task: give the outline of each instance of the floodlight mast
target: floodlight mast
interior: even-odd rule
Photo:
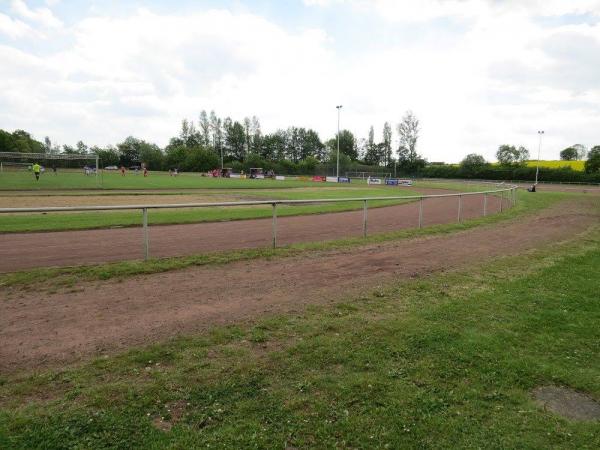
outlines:
[[[538,184],[539,168],[541,149],[542,143],[542,138],[544,134],[544,130],[541,130],[537,132],[539,137],[538,154],[536,170],[535,185],[537,185]]]
[[[340,113],[342,106],[343,105],[337,105],[336,108],[338,112],[338,117],[337,138],[337,161],[336,176],[339,182],[339,162],[340,142]]]

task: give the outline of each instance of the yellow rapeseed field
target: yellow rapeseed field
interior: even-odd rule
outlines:
[[[585,161],[574,161],[552,160],[540,160],[540,167],[555,168],[570,167],[574,170],[579,171],[584,171],[584,167]],[[526,162],[527,166],[531,166],[535,167],[538,161],[535,160],[531,160]]]

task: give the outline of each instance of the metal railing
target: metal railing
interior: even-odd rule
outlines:
[[[149,260],[148,209],[157,209],[200,208],[266,205],[272,205],[272,247],[277,248],[277,205],[284,205],[353,202],[363,202],[363,212],[362,231],[363,237],[367,238],[368,212],[368,201],[406,200],[419,201],[418,228],[423,228],[423,204],[425,199],[440,198],[457,198],[457,221],[462,224],[463,218],[463,197],[479,195],[483,195],[483,216],[488,216],[488,195],[500,195],[500,212],[503,212],[505,199],[508,203],[508,207],[516,205],[518,186],[512,185],[505,188],[486,191],[408,196],[391,196],[330,199],[271,200],[206,203],[187,203],[143,205],[80,206],[68,207],[33,207],[11,208],[0,208],[0,213],[33,213],[66,212],[101,211],[112,210],[142,210],[143,246],[144,259]]]

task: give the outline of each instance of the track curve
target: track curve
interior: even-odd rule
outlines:
[[[0,234],[0,272],[9,272],[34,268],[70,266],[139,259],[143,257],[141,228],[128,228],[50,232]],[[164,257],[181,256],[213,251],[266,247],[271,244],[271,218],[247,220],[177,225],[158,225],[149,227],[150,253],[152,257]],[[353,211],[278,218],[278,245],[362,236],[363,211]],[[399,205],[368,209],[368,234],[418,227],[418,202]],[[423,226],[456,222],[458,201],[455,197],[433,198],[424,200]],[[462,215],[465,220],[483,215],[483,195],[469,195],[462,198]],[[492,214],[500,211],[500,198],[488,195],[487,212]],[[422,194],[456,193],[452,191],[436,189],[419,189]]]

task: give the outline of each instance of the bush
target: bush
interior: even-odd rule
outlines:
[[[459,166],[440,164],[432,164],[427,166],[417,173],[413,173],[409,175],[433,178],[446,178],[477,179],[513,181],[535,181],[536,167],[520,166],[514,167],[487,165],[477,170],[466,172]],[[573,170],[569,167],[563,168],[554,168],[540,167],[539,172],[539,180],[546,182],[600,182],[600,173],[592,174],[588,174]]]
[[[585,164],[585,173],[592,175],[594,174],[599,175],[600,169],[600,146],[596,146],[592,148],[588,154],[588,158]]]
[[[219,166],[220,160],[214,152],[200,147],[194,147],[188,150],[187,150],[184,162],[183,161],[182,169],[186,171],[202,172],[206,172]]]

